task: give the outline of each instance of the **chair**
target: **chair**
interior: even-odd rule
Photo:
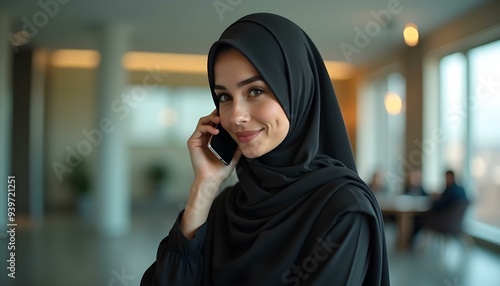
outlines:
[[[468,246],[475,245],[471,237],[464,233],[463,228],[463,220],[469,205],[469,201],[459,201],[461,202],[456,202],[444,210],[433,213],[423,219],[422,224],[422,229],[430,235],[428,236],[441,236],[445,243],[443,246],[443,255],[450,237],[463,241],[462,242],[468,251]]]

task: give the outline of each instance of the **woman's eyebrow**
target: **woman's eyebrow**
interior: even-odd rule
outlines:
[[[250,78],[243,80],[238,83],[237,82],[237,87],[241,87],[256,81],[262,80],[262,77],[259,75],[257,75]],[[228,90],[227,89],[225,86],[220,85],[214,85],[214,89],[224,90]]]

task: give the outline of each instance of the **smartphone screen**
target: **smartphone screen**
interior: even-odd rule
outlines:
[[[237,148],[237,143],[232,138],[227,131],[223,129],[221,125],[218,125],[215,127],[221,131],[216,135],[212,135],[209,141],[208,146],[209,150],[225,165],[229,165],[235,152]]]

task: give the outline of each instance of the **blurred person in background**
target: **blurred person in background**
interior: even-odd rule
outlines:
[[[388,194],[388,189],[386,183],[385,185],[385,181],[384,172],[381,170],[377,170],[373,173],[370,183],[369,181],[369,186],[374,193],[378,196],[384,196]]]
[[[467,196],[463,187],[457,184],[454,173],[451,169],[445,172],[445,180],[446,184],[445,188],[441,194],[434,197],[432,207],[432,211],[437,212],[445,210],[451,205],[457,202],[468,202]]]
[[[454,227],[451,225],[457,223],[454,218],[455,217],[456,207],[463,208],[459,205],[466,206],[470,203],[463,187],[457,184],[453,170],[447,170],[445,173],[445,187],[441,194],[435,195],[432,196],[432,206],[429,212],[425,216],[417,217],[415,218],[414,229],[412,240],[412,244],[414,244],[416,234],[423,228],[428,228],[440,230],[440,229],[457,228],[461,228],[460,226]],[[461,217],[464,213],[459,213]],[[461,220],[457,222],[461,224]]]
[[[403,194],[407,195],[418,196],[427,196],[427,192],[424,189],[422,185],[422,175],[421,171],[417,169],[414,169],[409,172],[403,193]]]
[[[331,81],[319,52],[304,31],[289,20],[273,14],[259,13],[246,16],[233,23],[212,46],[208,55],[208,74],[210,87],[216,108],[211,114],[201,118],[188,142],[192,165],[195,174],[185,211],[181,211],[169,234],[160,244],[155,261],[144,274],[140,285],[390,285],[383,222],[375,197],[369,188],[358,176],[346,130]],[[222,164],[207,147],[210,136],[219,136],[218,123],[222,126],[238,144],[238,148],[229,166]],[[220,185],[231,173],[235,169],[240,182],[216,195]]]

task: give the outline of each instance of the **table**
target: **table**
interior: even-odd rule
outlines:
[[[415,216],[422,215],[428,212],[432,205],[431,201],[428,197],[422,196],[399,195],[395,196],[389,197],[384,196],[376,197],[383,215],[391,215],[395,217],[398,230],[397,245],[397,250],[404,251],[410,248],[411,239],[414,229],[414,220]]]

